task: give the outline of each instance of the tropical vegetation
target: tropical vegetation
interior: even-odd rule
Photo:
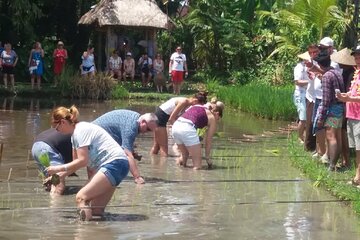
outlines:
[[[296,54],[305,51],[307,45],[318,42],[324,35],[334,38],[337,48],[352,47],[356,44],[357,40],[353,16],[356,9],[352,0],[193,0],[157,0],[158,6],[170,16],[173,27],[168,30],[159,31],[157,35],[158,49],[163,55],[164,59],[168,59],[176,45],[182,45],[187,57],[190,71],[190,81],[206,83],[211,91],[217,91],[213,82],[219,83],[223,87],[230,87],[231,95],[236,96],[236,91],[241,91],[239,86],[250,84],[258,89],[260,85],[271,86],[284,86],[292,83],[292,70],[297,60]],[[44,82],[51,82],[51,54],[58,40],[64,41],[70,55],[68,63],[69,70],[60,88],[63,96],[68,95],[70,91],[72,96],[84,97],[86,94],[80,92],[74,93],[74,84],[70,84],[72,78],[69,73],[76,74],[79,64],[79,56],[89,42],[94,41],[93,28],[81,26],[76,23],[82,15],[89,10],[92,5],[96,4],[99,0],[80,1],[60,0],[49,1],[39,0],[0,0],[0,41],[12,43],[19,56],[20,60],[16,69],[17,82],[28,79],[27,67],[28,55],[32,44],[35,40],[42,42],[46,55],[45,63],[47,70],[44,78]],[[105,90],[105,94],[87,94],[93,97],[120,97]],[[188,9],[187,14],[183,14],[183,9]],[[81,81],[75,81],[76,85]]]

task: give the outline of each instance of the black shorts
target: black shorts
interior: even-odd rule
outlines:
[[[158,107],[157,106],[155,113],[156,117],[157,115],[158,121],[158,126],[161,127],[166,127],[166,125],[168,121],[170,116],[163,111],[163,110]]]
[[[7,65],[3,65],[2,68],[3,68],[2,71],[4,74],[14,74],[14,67],[12,66]]]

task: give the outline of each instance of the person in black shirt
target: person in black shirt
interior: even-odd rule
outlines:
[[[48,180],[52,177],[47,175],[45,170],[48,165],[60,165],[66,163],[72,162],[72,153],[71,134],[66,135],[59,132],[54,128],[51,128],[40,133],[35,139],[32,148],[32,154],[33,158],[36,162],[41,173],[46,177],[45,182],[51,194],[62,195],[64,191],[65,187],[65,177],[67,176],[66,172],[56,173],[59,177],[60,182],[56,185]]]

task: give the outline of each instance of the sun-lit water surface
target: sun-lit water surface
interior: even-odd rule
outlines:
[[[151,133],[140,135],[137,140],[137,150],[144,156],[138,166],[147,183],[143,185],[135,185],[130,176],[121,183],[107,209],[106,218],[86,223],[78,222],[75,205],[75,193],[86,181],[85,170],[78,171],[79,177],[68,178],[68,195],[53,199],[42,189],[35,165],[28,155],[35,135],[49,127],[49,115],[53,107],[64,104],[70,106],[70,101],[54,102],[42,100],[1,99],[2,103],[0,113],[0,143],[4,143],[4,148],[0,171],[0,239],[245,239],[360,239],[359,222],[357,218],[345,204],[339,202],[326,192],[313,187],[311,182],[305,178],[299,171],[291,166],[286,154],[286,134],[279,134],[273,131],[288,123],[261,120],[242,113],[227,111],[219,127],[219,137],[214,140],[214,159],[215,169],[196,171],[177,167],[173,158],[152,157],[148,153],[152,143]],[[156,103],[123,102],[75,102],[79,108],[82,120],[91,121],[101,114],[116,108],[129,108],[143,113],[154,110]]]

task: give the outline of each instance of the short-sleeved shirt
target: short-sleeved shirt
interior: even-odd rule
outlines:
[[[184,71],[184,65],[186,61],[186,57],[185,54],[181,53],[180,54],[176,52],[171,55],[170,60],[173,61],[172,65],[172,69],[170,70],[180,71]]]
[[[17,55],[14,50],[11,50],[10,53],[7,53],[5,50],[1,52],[1,56],[3,63],[3,65],[9,65],[9,66],[14,64],[17,57]]]
[[[112,55],[109,60],[109,68],[113,70],[117,70],[121,69],[122,61],[120,57],[114,58]]]
[[[101,127],[107,131],[119,145],[128,150],[132,152],[134,148],[134,143],[137,136],[139,132],[139,124],[138,119],[139,121],[140,114],[134,111],[128,110],[113,110],[99,117],[92,122]]]
[[[322,81],[323,95],[322,100],[318,109],[318,115],[319,113],[318,120],[324,121],[326,117],[326,114],[331,104],[337,104],[337,100],[335,96],[335,89],[339,89],[341,92],[345,92],[345,88],[342,76],[338,71],[334,70],[330,70],[323,74]]]
[[[299,62],[294,69],[294,81],[301,80],[308,80],[308,76],[306,67],[304,62]],[[305,98],[306,92],[307,86],[308,85],[304,86],[295,85],[295,89],[294,94],[297,96],[304,96]]]
[[[35,142],[44,142],[47,144],[56,151],[61,154],[66,163],[71,162],[72,160],[72,149],[71,138],[71,134],[63,134],[57,131],[53,128],[51,128],[44,131],[37,135],[34,141]]]
[[[356,120],[360,120],[360,103],[356,102],[346,102],[346,117],[349,119]],[[358,71],[356,71],[354,75],[354,79],[352,82],[349,92],[350,92],[350,96],[356,96],[354,97],[360,96],[360,72]]]
[[[89,155],[88,166],[89,168],[98,170],[102,166],[107,163],[120,159],[128,159],[124,151],[116,141],[102,128],[94,124],[86,122],[81,122],[76,124],[75,129],[72,135],[71,140],[73,148],[76,149],[87,146],[88,147]]]

